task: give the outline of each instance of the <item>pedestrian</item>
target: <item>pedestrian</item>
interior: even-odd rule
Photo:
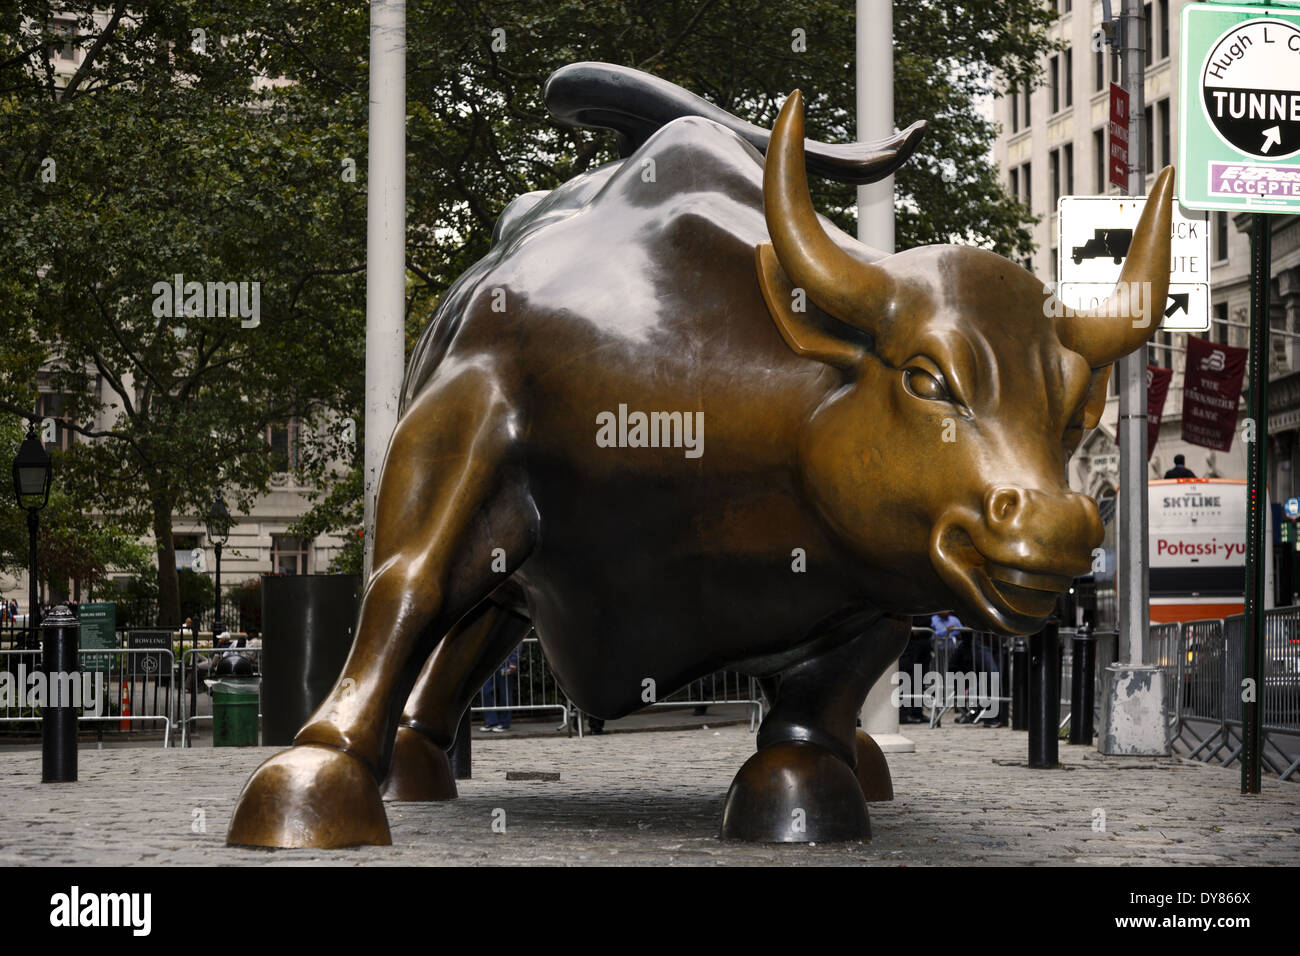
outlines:
[[[485,724],[479,729],[483,732],[503,732],[510,729],[511,723],[512,687],[515,675],[518,671],[520,648],[517,644],[506,660],[483,685],[482,691],[483,707],[488,708],[501,707],[501,709],[487,709],[484,716]]]
[[[914,679],[917,664],[923,674],[929,669],[931,657],[931,634],[926,628],[925,620],[921,617],[919,625],[914,619],[909,639],[899,661],[899,668],[909,683]],[[914,724],[927,722],[922,712],[922,708],[917,702],[922,691],[922,687],[909,684],[912,695],[900,701],[900,712],[899,719],[901,724]]]
[[[1166,479],[1189,478],[1195,478],[1196,474],[1185,466],[1185,455],[1179,454],[1174,457],[1174,467],[1166,471],[1163,477]]]

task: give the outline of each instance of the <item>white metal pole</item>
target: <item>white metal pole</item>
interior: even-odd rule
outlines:
[[[890,136],[894,131],[893,21],[891,0],[856,0],[856,95],[857,137],[859,141],[872,141]],[[867,245],[887,254],[893,254],[895,245],[894,180],[890,177],[858,188],[858,238]],[[892,673],[885,673],[873,686],[861,711],[862,727],[885,752],[909,752],[915,749],[914,742],[899,734],[899,710],[891,703]]]
[[[1147,524],[1148,520],[1147,473],[1147,440],[1148,402],[1145,381],[1146,351],[1143,347],[1119,362],[1119,408],[1118,435],[1121,457],[1119,529],[1121,540],[1118,557],[1121,586],[1119,592],[1119,624],[1120,660],[1140,667],[1148,624]],[[1123,0],[1125,46],[1122,55],[1122,82],[1129,95],[1129,180],[1126,192],[1134,197],[1146,195],[1144,88],[1145,56],[1142,0]],[[1154,322],[1163,309],[1155,309]]]
[[[1146,347],[1120,360],[1118,372],[1120,473],[1117,558],[1119,661],[1105,668],[1105,694],[1098,745],[1099,752],[1112,755],[1160,755],[1170,753],[1164,699],[1167,676],[1160,667],[1142,663],[1149,619],[1147,441],[1148,404],[1145,380]],[[1122,0],[1122,83],[1129,95],[1129,195],[1142,196],[1146,193],[1145,118],[1144,114],[1145,40],[1143,0]],[[1164,303],[1151,303],[1150,322],[1160,322]]]
[[[372,0],[370,7],[370,75],[367,227],[364,491],[365,578],[369,577],[372,561],[377,489],[384,457],[397,422],[400,387],[404,368],[405,236],[406,0]]]

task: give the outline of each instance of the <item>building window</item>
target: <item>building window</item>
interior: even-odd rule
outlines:
[[[272,534],[271,562],[273,573],[296,575],[308,573],[308,553],[307,540],[301,537],[278,534]]]
[[[1064,12],[1069,14],[1072,10],[1072,0],[1064,0]]]
[[[1059,281],[1059,268],[1058,251],[1057,247],[1052,247],[1050,251],[1053,273],[1053,281]]]
[[[1105,55],[1103,50],[1100,49],[1094,52],[1093,75],[1093,88],[1095,92],[1102,91],[1105,85]]]
[[[1154,111],[1153,106],[1147,106],[1144,111],[1145,143],[1145,151],[1143,157],[1143,171],[1149,170],[1153,164],[1155,140],[1154,131]]]
[[[68,63],[76,63],[78,58],[78,52],[74,42],[77,31],[76,21],[56,21],[54,25],[54,33],[65,39],[57,48],[56,59]]]
[[[1153,37],[1152,4],[1148,3],[1144,5],[1144,65],[1149,68],[1153,62]]]
[[[1213,325],[1213,341],[1222,344],[1228,344],[1228,306],[1226,301],[1213,305],[1214,318]]]
[[[1108,182],[1105,132],[1102,128],[1094,131],[1092,135],[1095,167],[1095,178],[1094,193],[1101,194],[1106,192]]]
[[[202,546],[198,534],[173,534],[173,541],[176,570],[194,569],[194,550]]]
[[[1014,198],[1018,199],[1019,195],[1019,169],[1012,169],[1009,174],[1010,188],[1010,195]]]
[[[66,451],[75,443],[75,432],[65,427],[60,419],[65,419],[71,396],[67,394],[39,393],[35,413],[42,419],[47,417],[55,419],[55,441],[44,443],[47,451],[61,450]],[[38,431],[42,427],[38,422]]]
[[[1063,70],[1064,74],[1063,78],[1064,84],[1064,99],[1063,106],[1068,107],[1072,106],[1073,98],[1073,85],[1072,81],[1073,73],[1073,54],[1072,49],[1068,48],[1064,52]]]
[[[1053,55],[1049,60],[1050,93],[1051,113],[1054,114],[1060,111],[1061,105],[1061,64],[1059,55]]]
[[[1031,124],[1031,88],[1027,83],[1023,92],[1023,125],[1027,130]]]
[[[1018,132],[1020,128],[1019,113],[1019,94],[1018,90],[1014,89],[1010,91],[1008,101],[1010,114],[1011,128],[1013,133]]]
[[[1214,261],[1219,262],[1226,261],[1228,257],[1229,234],[1228,227],[1228,215],[1225,211],[1214,212]],[[1224,309],[1224,315],[1226,320],[1226,303]]]
[[[1161,147],[1159,168],[1163,168],[1170,164],[1171,134],[1170,102],[1167,98],[1158,102],[1157,106],[1160,128],[1160,139]]]
[[[1061,187],[1060,150],[1052,150],[1049,154],[1049,173],[1051,185],[1051,202],[1054,208],[1061,195]]]
[[[1062,152],[1063,180],[1064,195],[1074,195],[1074,148],[1072,143],[1064,145]]]
[[[1023,203],[1032,213],[1032,194],[1031,163],[1025,163],[1022,168]]]
[[[1167,59],[1170,55],[1169,0],[1159,0],[1160,32],[1160,45],[1159,50],[1161,59]]]
[[[297,418],[291,418],[287,424],[267,426],[266,439],[270,447],[273,461],[273,467],[276,472],[292,472],[298,468],[300,460],[299,435],[299,424]]]

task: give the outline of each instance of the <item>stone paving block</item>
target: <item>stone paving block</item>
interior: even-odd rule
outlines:
[[[237,794],[253,768],[274,749],[122,749],[81,751],[78,784],[42,785],[39,750],[0,752],[4,812],[0,819],[0,865],[479,865],[1061,865],[1295,865],[1300,863],[1300,785],[1266,778],[1261,796],[1241,796],[1238,771],[1173,759],[1105,758],[1090,749],[1061,745],[1061,769],[1035,770],[1025,766],[1026,734],[982,727],[906,728],[917,744],[916,753],[888,755],[897,799],[871,805],[873,839],[867,843],[785,846],[722,843],[717,836],[726,787],[755,744],[746,726],[702,730],[607,735],[595,738],[474,739],[474,779],[460,782],[461,799],[444,803],[387,805],[394,846],[331,851],[295,850],[268,851],[225,847],[224,836]],[[560,773],[560,780],[506,779],[509,774]],[[493,832],[494,811],[504,811],[505,833]]]

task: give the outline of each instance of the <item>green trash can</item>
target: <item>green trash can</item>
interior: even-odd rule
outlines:
[[[227,747],[258,746],[260,677],[224,677],[209,682],[213,700],[213,747]]]

